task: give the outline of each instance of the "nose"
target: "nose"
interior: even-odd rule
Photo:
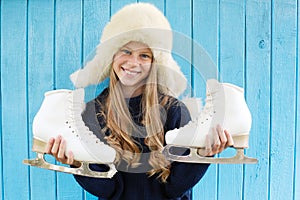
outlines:
[[[137,56],[138,55],[132,54],[128,57],[127,64],[132,67],[139,66],[140,64],[139,57]]]

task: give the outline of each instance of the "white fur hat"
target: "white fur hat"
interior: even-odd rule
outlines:
[[[158,78],[159,90],[165,94],[169,94],[174,96],[178,96],[186,89],[187,81],[171,54],[173,38],[171,27],[168,21],[161,11],[154,6],[148,3],[134,3],[124,7],[115,14],[104,28],[100,42],[96,49],[96,54],[83,68],[73,73],[70,77],[74,85],[78,88],[87,86],[91,84],[98,84],[108,77],[111,69],[111,64],[115,53],[124,45],[131,41],[143,42],[149,46],[153,54],[154,59],[153,64],[158,65]]]

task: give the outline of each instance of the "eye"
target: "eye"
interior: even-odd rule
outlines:
[[[131,51],[127,49],[122,49],[120,50],[123,54],[130,55],[131,55]]]
[[[140,54],[140,57],[143,59],[147,59],[148,61],[148,59],[152,60],[152,56],[148,54]]]

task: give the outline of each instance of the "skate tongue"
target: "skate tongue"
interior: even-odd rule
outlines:
[[[209,93],[213,93],[217,91],[220,87],[220,83],[215,79],[208,79],[206,85],[206,92]]]

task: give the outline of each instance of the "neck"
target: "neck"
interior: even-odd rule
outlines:
[[[126,86],[122,85],[122,89],[124,97],[126,98],[130,98],[138,96],[142,94],[144,90],[145,86],[141,86],[137,87],[136,86],[132,87],[130,86]]]

